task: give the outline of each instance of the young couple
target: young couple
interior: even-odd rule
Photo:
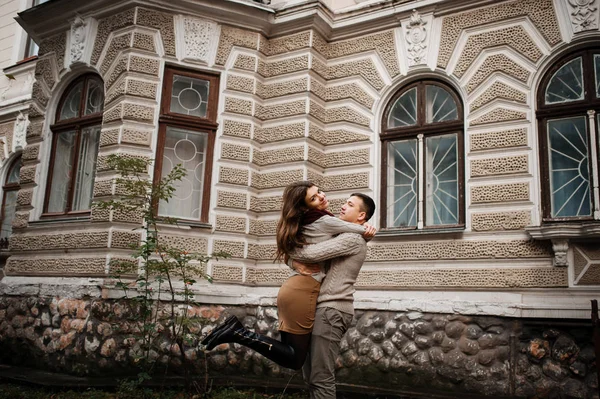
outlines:
[[[201,343],[209,350],[222,343],[238,343],[246,346],[284,367],[296,370],[302,368],[304,377],[308,384],[311,398],[335,398],[335,359],[338,354],[341,339],[349,326],[354,314],[353,302],[354,284],[366,256],[366,241],[375,235],[376,229],[366,223],[374,213],[375,205],[371,197],[358,193],[352,194],[343,206],[338,219],[327,210],[329,203],[324,193],[313,183],[306,181],[291,183],[284,191],[281,215],[277,228],[277,260],[283,260],[292,267],[293,275],[284,282],[279,291],[277,301],[281,341],[247,330],[235,316],[231,316],[207,336]]]

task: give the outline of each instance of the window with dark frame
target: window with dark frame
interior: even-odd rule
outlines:
[[[407,85],[400,89],[391,100],[384,113],[381,130],[382,152],[382,161],[381,222],[382,228],[392,230],[410,230],[456,228],[464,227],[464,194],[463,137],[464,127],[462,103],[454,90],[447,85],[437,80],[421,80]]]
[[[217,127],[216,121],[218,100],[219,78],[215,75],[171,67],[167,67],[165,71],[159,123],[159,133],[154,176],[156,182],[170,172],[174,166],[181,164],[187,173],[181,182],[176,183],[175,195],[167,202],[162,200],[158,205],[159,216],[195,221],[204,223],[208,222],[209,197],[214,143]]]
[[[17,202],[17,195],[20,188],[20,181],[21,157],[20,155],[13,160],[8,169],[3,187],[2,211],[1,215],[0,248],[7,247],[7,239],[12,235],[12,224],[15,214]]]
[[[43,217],[66,215],[89,214],[91,207],[98,149],[104,102],[104,85],[101,79],[95,74],[88,74],[80,77],[70,84],[61,97],[56,115],[55,122],[50,128],[52,132],[52,150],[48,174],[44,206]]]
[[[599,167],[598,156],[600,137],[600,48],[588,48],[571,53],[560,60],[547,72],[541,82],[538,92],[538,106],[537,115],[539,130],[540,160],[542,191],[543,222],[550,222],[583,220],[600,220]]]
[[[38,55],[39,47],[37,43],[33,40],[33,38],[28,35],[23,59],[27,59],[31,57],[36,56]],[[50,0],[33,0],[30,7],[35,7],[48,1]]]

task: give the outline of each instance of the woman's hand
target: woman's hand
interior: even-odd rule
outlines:
[[[372,239],[375,235],[377,231],[377,229],[373,226],[367,223],[363,224],[364,228],[365,226],[365,231],[363,234],[363,238],[368,241]]]

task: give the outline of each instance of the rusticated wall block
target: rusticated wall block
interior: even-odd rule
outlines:
[[[108,76],[104,76],[106,90],[109,91],[113,88],[113,86],[126,71],[127,71],[128,57],[127,55],[120,55],[114,65]],[[106,98],[105,103],[106,105]]]
[[[262,99],[266,99],[284,96],[287,95],[304,92],[307,90],[308,84],[308,78],[301,78],[294,80],[288,81],[269,84],[263,84],[259,82],[257,84],[256,94]]]
[[[113,182],[112,178],[107,180],[97,180],[94,182],[93,195],[94,198],[100,197],[109,196],[113,195]]]
[[[151,27],[159,30],[163,44],[163,47],[166,55],[175,56],[175,41],[174,22],[173,15],[170,14],[138,7],[136,19],[136,24]]]
[[[110,248],[122,248],[131,249],[138,245],[141,240],[141,234],[138,232],[127,231],[113,230],[111,233],[111,239]]]
[[[123,211],[115,210],[112,214],[113,221],[118,222],[130,223],[138,225],[141,225],[143,220],[143,215],[139,212]]]
[[[73,257],[51,258],[35,258],[35,259],[11,257],[7,260],[6,269],[6,275],[18,275],[22,274],[33,275],[59,275],[66,276],[97,275],[104,275],[106,266],[106,258],[102,257]]]
[[[43,90],[41,82],[36,80],[33,84],[32,89],[32,99],[36,100],[39,104],[45,108],[47,106],[49,98],[48,94]]]
[[[509,184],[502,184],[478,186],[471,187],[471,203],[503,202],[508,201],[527,201],[530,199],[529,190],[529,183],[513,183]]]
[[[18,191],[17,198],[17,205],[20,206],[30,206],[32,202],[33,193],[33,189],[21,189]]]
[[[43,131],[43,121],[38,121],[40,122],[32,122],[27,126],[26,135],[26,139],[29,144],[33,142],[35,142],[41,140]]]
[[[228,112],[246,115],[252,115],[252,101],[248,100],[241,99],[237,98],[227,97],[225,99],[225,111]]]
[[[151,141],[152,133],[151,131],[144,131],[136,129],[130,128],[124,128],[122,135],[122,143],[132,144],[145,146],[149,146]]]
[[[322,190],[329,191],[342,190],[347,189],[368,188],[369,177],[369,173],[365,172],[349,174],[344,174],[327,176],[323,176],[310,171],[309,170],[308,179],[319,185]]]
[[[251,130],[252,127],[250,123],[246,123],[232,120],[225,119],[223,122],[223,135],[228,136],[244,138],[250,138]]]
[[[272,77],[299,71],[308,70],[309,62],[308,54],[296,57],[277,61],[269,62],[264,62],[259,59],[257,72],[264,77]]]
[[[379,91],[385,87],[385,84],[373,60],[371,58],[336,64],[325,64],[314,57],[312,65],[312,69],[318,74],[326,80],[331,80],[357,76],[361,77],[374,88]]]
[[[192,236],[184,235],[179,235],[164,233],[159,233],[158,239],[158,243],[164,247],[186,251],[192,253],[196,253],[207,254],[207,240],[204,238]]]
[[[242,241],[217,240],[216,240],[213,243],[213,252],[223,252],[229,254],[233,258],[244,258],[244,253],[245,243]]]
[[[242,47],[256,50],[258,46],[258,34],[248,31],[228,26],[222,26],[220,38],[215,62],[219,65],[224,65],[228,58],[234,45],[235,46]]]
[[[275,235],[276,233],[277,220],[250,220],[250,224],[249,233],[252,234],[261,236],[270,235]]]
[[[246,228],[246,218],[242,217],[229,216],[223,215],[217,215],[216,220],[216,224],[215,229],[219,231],[241,232],[245,232]]]
[[[39,58],[36,64],[35,73],[36,78],[44,81],[49,89],[52,90],[56,82],[55,73],[54,68],[51,62],[49,57],[45,57],[43,58]]]
[[[243,280],[243,267],[238,266],[220,265],[213,265],[211,275],[214,281],[233,282],[237,282],[241,283]]]
[[[252,181],[251,186],[258,189],[273,188],[280,187],[284,187],[289,184],[295,181],[302,180],[303,176],[303,170],[288,170],[286,171],[261,173],[255,172],[252,173]]]
[[[304,146],[298,146],[296,147],[289,147],[280,149],[260,151],[256,150],[253,151],[253,155],[252,162],[257,165],[261,166],[280,163],[285,163],[304,160]]]
[[[23,149],[22,154],[22,160],[25,161],[33,161],[38,159],[39,154],[40,144],[29,144]]]
[[[22,229],[28,227],[28,223],[30,215],[29,211],[17,211],[13,219],[12,224],[13,229]]]
[[[229,159],[248,162],[250,159],[250,147],[228,143],[223,143],[221,150],[221,157],[224,159]]]
[[[268,267],[248,267],[246,270],[246,284],[267,285],[280,285],[284,281],[290,276],[290,271],[285,269],[284,267],[276,268]]]
[[[99,146],[102,147],[118,144],[119,137],[120,131],[119,129],[107,129],[109,130],[105,130],[101,131],[100,136]]]
[[[229,208],[246,209],[247,203],[247,197],[246,193],[231,192],[227,191],[217,190],[217,206],[220,207]]]
[[[131,55],[129,65],[129,71],[141,73],[150,75],[154,76],[158,76],[159,74],[160,61],[156,59],[148,58],[135,55]]]
[[[277,248],[276,244],[248,244],[248,251],[247,258],[251,259],[260,260],[271,260],[275,259],[276,249]]]
[[[471,226],[473,231],[492,231],[515,230],[520,230],[531,224],[531,213],[528,211],[516,211],[514,212],[504,212],[482,213],[473,213],[471,219]]]
[[[503,108],[497,108],[477,118],[471,122],[472,126],[480,125],[490,123],[501,122],[515,120],[523,120],[527,118],[526,113],[507,109]]]
[[[290,35],[268,40],[264,37],[261,37],[260,46],[259,50],[264,54],[268,56],[287,53],[293,51],[309,47],[310,43],[310,31]]]
[[[501,82],[494,82],[489,88],[484,91],[481,95],[471,102],[470,107],[471,111],[478,109],[496,99],[503,99],[524,104],[526,103],[526,94],[520,90]]]
[[[308,160],[323,168],[338,167],[338,166],[362,164],[368,164],[370,155],[369,149],[368,148],[356,150],[333,152],[325,153],[312,147],[309,147],[308,156]]]
[[[229,74],[227,78],[227,89],[231,90],[244,92],[249,93],[254,93],[254,79],[242,76],[234,75]]]
[[[260,143],[266,143],[279,141],[302,137],[304,137],[305,127],[305,123],[295,123],[293,124],[280,125],[266,128],[255,128],[254,133],[254,140]]]
[[[407,242],[396,244],[369,245],[367,259],[371,261],[388,261],[431,260],[454,259],[497,259],[508,258],[512,259],[525,258],[547,258],[552,257],[552,250],[547,242],[527,240],[464,241]]]
[[[239,185],[244,185],[244,186],[248,185],[248,170],[231,168],[227,167],[220,167],[219,174],[219,181],[223,183],[227,183]]]
[[[154,41],[154,37],[151,35],[139,32],[134,32],[133,41],[133,47],[135,48],[144,50],[156,53],[156,50]]]
[[[33,183],[35,180],[35,175],[37,167],[36,165],[33,165],[29,166],[25,166],[21,167],[20,172],[20,183],[22,184],[29,183]]]
[[[493,132],[472,134],[470,137],[470,143],[471,151],[485,150],[489,149],[513,147],[523,146],[527,146],[527,129],[523,128],[521,129],[515,129]]]
[[[503,157],[497,158],[477,159],[471,161],[471,176],[474,177],[492,175],[510,174],[519,173],[525,173],[529,171],[528,160],[528,155],[521,155],[519,156]]]
[[[234,64],[234,68],[236,68],[246,70],[255,71],[257,62],[257,57],[241,54],[239,55],[238,55]]]
[[[142,122],[153,123],[154,117],[154,108],[137,104],[125,103],[123,106],[123,119],[128,120],[132,120]]]
[[[157,84],[140,80],[132,79],[127,79],[127,83],[126,94],[138,97],[147,98],[152,100],[156,99],[157,91]]]
[[[42,40],[39,44],[39,48],[38,55],[40,58],[49,53],[54,52],[56,58],[57,66],[60,73],[64,68],[64,61],[66,45],[66,33],[65,32],[58,34]]]
[[[81,231],[72,233],[58,234],[19,235],[13,235],[10,240],[9,249],[12,251],[30,251],[41,250],[49,248],[58,249],[98,248],[106,248],[108,245],[108,231]]]
[[[250,200],[250,210],[254,212],[259,212],[278,211],[281,209],[282,201],[282,196],[260,197],[256,197],[252,196]]]
[[[451,269],[423,269],[413,270],[409,269],[383,270],[363,270],[360,274],[356,285],[360,287],[467,287],[478,288],[482,287],[497,288],[523,288],[546,287],[566,287],[569,283],[565,268],[516,268],[503,269],[475,268],[459,269],[453,268]]]
[[[255,117],[261,120],[268,120],[280,118],[289,116],[305,114],[306,112],[306,104],[305,100],[299,100],[291,102],[283,103],[278,103],[267,106],[263,106],[259,104],[256,104]]]
[[[132,8],[120,13],[111,15],[98,21],[98,26],[94,48],[92,53],[91,62],[94,66],[98,62],[99,58],[109,36],[111,32],[133,24],[134,20],[135,9]]]

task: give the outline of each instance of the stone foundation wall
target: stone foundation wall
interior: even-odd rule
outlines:
[[[597,378],[590,323],[579,321],[571,323],[557,320],[535,321],[493,317],[472,317],[455,315],[373,311],[357,311],[352,326],[343,339],[337,365],[337,382],[364,385],[397,391],[439,391],[448,394],[469,393],[521,397],[554,397],[587,398],[597,397]],[[134,337],[139,327],[133,319],[131,304],[124,300],[85,299],[4,296],[0,298],[0,362],[79,375],[121,375],[135,371],[135,359],[141,348]],[[198,341],[229,314],[236,314],[246,326],[264,334],[276,336],[277,312],[273,307],[225,307],[208,305],[187,309],[191,320],[189,342],[182,348],[171,340],[165,320],[160,321],[157,328],[164,331],[160,343],[150,354],[173,373],[182,373],[182,361],[186,361],[197,375],[234,375],[260,379],[268,378],[269,382],[285,384],[292,374],[243,346],[223,344],[208,354],[198,348]]]

